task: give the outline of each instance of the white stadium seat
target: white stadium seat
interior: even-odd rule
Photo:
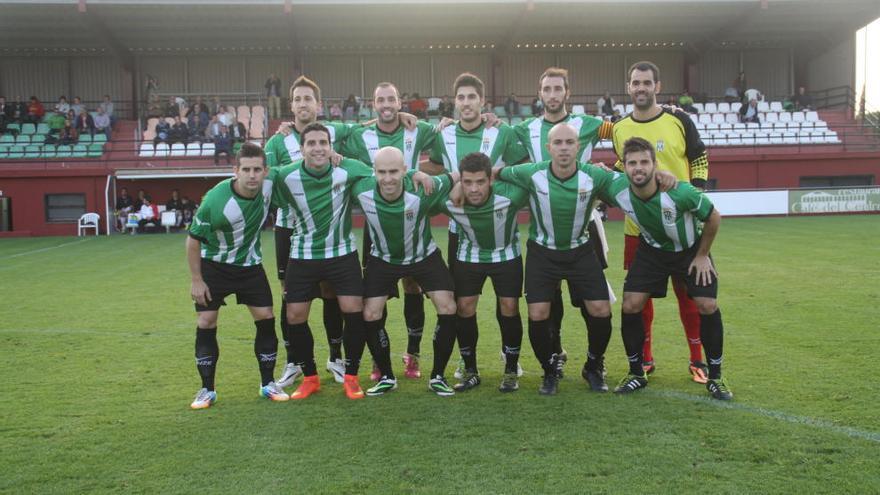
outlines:
[[[141,143],[139,150],[138,157],[150,157],[154,156],[154,147],[152,143],[148,143],[144,142],[146,143]]]
[[[783,144],[783,137],[782,133],[774,131],[769,134],[769,140],[770,144]]]
[[[784,109],[781,102],[777,101],[774,101],[770,103],[770,111],[778,112],[782,112]]]
[[[701,103],[694,102],[693,105],[694,109],[697,110],[698,113],[702,113],[706,110],[704,110],[704,105]]]
[[[726,113],[725,116],[725,122],[733,124],[739,122],[739,118],[738,114],[734,113]]]
[[[201,148],[200,143],[189,143],[186,148],[186,156],[201,156]]]
[[[725,122],[725,115],[720,113],[713,113],[712,116],[712,122],[720,124]]]
[[[712,102],[709,102],[704,105],[705,111],[707,113],[716,113],[718,112],[718,108],[716,103]]]
[[[572,113],[579,114],[586,114],[585,109],[583,105],[573,105],[572,108]]]
[[[707,133],[711,133],[718,132],[720,127],[720,125],[716,123],[709,123],[711,124],[707,124],[705,128]]]
[[[764,132],[758,132],[755,137],[755,146],[763,146],[771,144],[769,134]]]
[[[792,121],[792,117],[790,112],[784,112],[784,111],[779,113],[779,121],[782,122],[790,122]]]
[[[747,127],[746,124],[740,123],[734,123],[732,127],[734,131],[739,133],[741,134],[746,131]]]
[[[760,112],[766,112],[770,111],[770,107],[768,103],[765,101],[759,101],[757,105],[757,110]]]
[[[184,156],[186,155],[186,146],[181,143],[172,143],[171,148],[170,155],[175,157]]]
[[[721,123],[718,127],[719,131],[727,132],[728,133],[733,131],[733,125],[730,123],[725,123]]]
[[[735,102],[730,105],[730,111],[733,112],[738,113],[742,107],[742,103],[740,102]]]
[[[156,145],[155,152],[155,156],[158,157],[167,157],[169,154],[169,148],[168,144],[164,143],[158,143],[160,144]]]
[[[825,138],[825,132],[823,131],[813,131],[810,135],[810,142],[814,144],[820,144],[824,142]]]
[[[803,112],[794,112],[790,115],[792,115],[792,121],[795,122],[803,122],[806,120],[805,113]]]
[[[726,102],[721,102],[717,104],[717,112],[724,113],[728,113],[731,111],[730,104]]]
[[[840,141],[836,132],[835,131],[831,131],[830,130],[824,132],[825,142],[828,143],[839,143]]]
[[[215,151],[215,146],[213,142],[207,142],[202,144],[201,151],[201,155],[204,156],[213,156]]]
[[[727,140],[728,145],[733,146],[739,146],[743,144],[741,135],[738,133],[732,132],[728,133]]]
[[[815,123],[811,121],[805,121],[800,123],[800,127],[802,131],[805,130],[812,130],[812,129],[815,125]]]
[[[783,143],[786,144],[797,144],[798,140],[797,135],[793,132],[786,132],[783,136]]]
[[[769,123],[771,123],[778,122],[779,118],[778,119],[778,114],[774,112],[769,112],[764,115],[764,122]]]
[[[703,113],[699,115],[699,121],[702,123],[707,124],[712,123],[712,118],[711,114],[705,113]]]
[[[761,126],[760,123],[759,123],[750,122],[745,124],[747,130],[754,132],[759,130]]]
[[[810,112],[807,112],[805,117],[806,121],[815,122],[819,121],[819,117],[817,112],[813,111],[808,111]]]

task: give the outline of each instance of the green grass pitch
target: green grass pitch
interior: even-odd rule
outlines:
[[[502,368],[498,355],[500,341],[489,287],[479,310],[482,387],[451,398],[438,398],[426,390],[426,381],[401,380],[400,389],[385,397],[350,402],[322,367],[327,355],[319,302],[311,311],[323,389],[307,402],[272,403],[258,398],[258,373],[252,350],[253,327],[245,308],[231,305],[221,311],[219,333],[218,404],[206,411],[190,411],[188,406],[199,384],[193,360],[194,322],[182,234],[0,240],[0,443],[0,493],[192,493],[208,490],[225,493],[697,493],[877,493],[880,489],[880,416],[874,380],[880,346],[880,218],[874,216],[812,218],[725,219],[713,252],[721,278],[719,302],[725,321],[725,371],[736,397],[730,405],[709,401],[704,387],[689,381],[686,343],[673,297],[656,302],[655,353],[658,368],[645,391],[630,397],[590,394],[578,374],[586,351],[585,327],[577,311],[567,307],[562,339],[571,357],[557,397],[538,396],[540,374],[526,337],[521,358],[526,371],[518,393],[503,395],[496,390]],[[619,334],[620,308],[614,305],[614,335],[606,358],[611,386],[623,376],[627,367]],[[606,226],[612,247],[607,275],[619,295],[622,285],[622,223]],[[406,341],[400,300],[391,302],[388,319],[396,370]],[[272,233],[263,234],[266,268],[275,288]],[[423,340],[423,372],[429,369],[431,342],[427,334]],[[445,233],[435,230],[438,244],[445,251]],[[436,319],[426,303],[428,328]]]

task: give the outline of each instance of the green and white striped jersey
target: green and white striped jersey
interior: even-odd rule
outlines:
[[[680,181],[675,188],[665,192],[658,191],[649,200],[643,200],[630,190],[630,182],[624,174],[612,181],[608,204],[620,207],[624,212],[639,228],[641,237],[651,246],[665,251],[678,252],[688,249],[698,242],[702,233],[702,222],[708,219],[714,208],[707,196],[687,182]]]
[[[521,250],[518,226],[516,220],[517,212],[529,202],[528,191],[512,183],[497,181],[492,184],[492,192],[484,204],[477,206],[468,205],[454,206],[450,200],[444,201],[444,208],[447,214],[456,221],[459,231],[459,240],[456,259],[461,262],[482,263],[493,263],[511,260],[521,255]]]
[[[401,125],[392,133],[386,133],[380,130],[376,124],[365,127],[354,128],[346,140],[341,153],[345,156],[357,159],[372,166],[375,155],[379,149],[390,146],[399,149],[403,154],[408,170],[418,170],[420,153],[432,147],[437,135],[435,127],[427,122],[419,121],[415,130],[408,130]]]
[[[430,162],[444,165],[445,169],[450,172],[458,172],[459,161],[465,156],[474,152],[479,152],[489,157],[493,167],[503,164],[510,165],[520,162],[527,157],[526,151],[520,143],[511,127],[503,123],[497,127],[488,127],[483,124],[471,131],[466,131],[458,123],[444,128],[436,139],[430,155]],[[449,232],[456,233],[458,228],[453,220],[449,222]]]
[[[431,216],[441,213],[451,187],[451,178],[447,175],[433,177],[434,189],[431,195],[426,195],[420,188],[417,192],[411,178],[413,171],[404,176],[404,189],[402,195],[394,201],[387,201],[380,195],[375,177],[364,179],[356,183],[352,191],[364,212],[372,241],[371,255],[391,264],[402,265],[414,264],[424,259],[437,249],[432,237],[430,223]]]
[[[273,183],[277,177],[277,170],[270,170],[259,194],[253,198],[244,198],[233,190],[233,178],[223,180],[206,193],[194,217],[189,230],[190,236],[200,241],[201,247],[201,258],[216,262],[239,266],[250,266],[259,265],[262,260],[260,237],[261,230],[269,211],[273,193]]]
[[[268,140],[264,148],[268,167],[277,167],[291,164],[302,159],[302,152],[300,146],[300,136],[295,127],[287,137],[282,134],[275,134]],[[344,143],[351,133],[354,126],[337,122],[321,122],[330,131],[331,145],[336,152],[341,154]],[[276,212],[276,226],[287,228],[292,228],[293,219],[291,209],[283,207]]]
[[[529,202],[531,217],[529,238],[540,245],[553,250],[567,250],[579,247],[589,241],[588,224],[594,199],[599,198],[604,200],[608,193],[610,184],[618,173],[606,171],[587,163],[576,163],[576,173],[564,180],[555,176],[551,169],[551,160],[541,162],[505,167],[500,171],[499,178],[527,189],[530,197]]]
[[[531,162],[537,163],[550,158],[547,149],[547,142],[550,129],[560,122],[550,123],[542,117],[532,117],[514,126],[515,132],[519,140],[526,149],[530,157]],[[577,131],[580,148],[579,162],[589,162],[593,148],[600,139],[600,131],[605,121],[598,117],[582,114],[570,114],[562,121],[570,125]]]
[[[325,259],[339,257],[356,251],[356,242],[352,230],[350,190],[355,183],[373,175],[373,170],[361,162],[351,159],[343,159],[338,166],[329,166],[321,175],[307,168],[302,160],[278,169],[278,177],[275,183],[276,202],[287,207],[290,212],[290,226],[292,230],[290,255],[291,259]]]

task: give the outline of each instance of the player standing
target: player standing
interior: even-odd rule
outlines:
[[[263,223],[268,215],[276,173],[267,168],[263,151],[259,146],[245,142],[237,155],[233,169],[234,178],[222,181],[207,192],[193,220],[186,243],[187,258],[192,279],[191,292],[197,314],[197,326],[195,346],[196,365],[202,381],[202,386],[191,405],[193,409],[209,408],[217,399],[214,380],[219,353],[217,337],[217,322],[220,308],[227,296],[235,294],[238,304],[246,304],[253,317],[256,330],[254,349],[261,376],[260,395],[274,401],[287,401],[289,396],[273,380],[278,342],[275,332],[271,290],[262,265],[260,238]]]

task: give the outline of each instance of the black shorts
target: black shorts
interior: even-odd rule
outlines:
[[[290,258],[291,237],[294,230],[288,228],[276,226],[274,228],[276,261],[277,275],[279,280],[285,280],[285,271]]]
[[[438,250],[436,250],[424,259],[414,264],[403,265],[391,264],[371,255],[367,255],[367,261],[364,273],[364,298],[387,296],[393,293],[399,280],[406,276],[413,277],[424,293],[441,290],[454,291],[454,283],[451,275]]]
[[[271,290],[264,270],[262,265],[243,267],[201,259],[201,266],[202,277],[210,292],[211,299],[206,306],[195,304],[196,312],[215,311],[225,304],[224,298],[235,293],[237,303],[257,307],[272,307],[273,303]]]
[[[319,283],[325,281],[331,284],[337,296],[354,296],[361,297],[363,293],[363,284],[357,251],[349,254],[335,258],[311,260],[290,259],[287,266],[285,282],[286,294],[285,300],[290,303],[310,301],[320,295]]]
[[[447,251],[448,255],[447,263],[449,271],[454,275],[455,270],[455,266],[457,262],[458,238],[458,234],[456,233],[448,232],[448,239]]]
[[[529,240],[527,244],[527,252],[525,270],[525,289],[527,303],[551,302],[561,280],[567,280],[572,300],[576,301],[591,300],[609,300],[608,286],[601,266],[597,258],[591,241],[575,249],[561,251],[549,249]]]
[[[453,274],[455,285],[455,297],[462,297],[474,296],[482,293],[482,288],[487,277],[491,278],[496,296],[518,298],[522,296],[523,272],[522,257],[519,256],[511,260],[493,263],[474,263],[458,261],[457,269]]]
[[[655,248],[641,240],[629,269],[624,284],[624,292],[633,292],[648,293],[655,298],[662,298],[666,296],[669,276],[685,281],[688,295],[692,298],[696,297],[717,298],[717,292],[718,284],[717,277],[712,276],[712,283],[707,286],[697,286],[695,274],[688,275],[688,268],[696,255],[699,246],[697,242],[689,250],[678,252],[670,252]]]

